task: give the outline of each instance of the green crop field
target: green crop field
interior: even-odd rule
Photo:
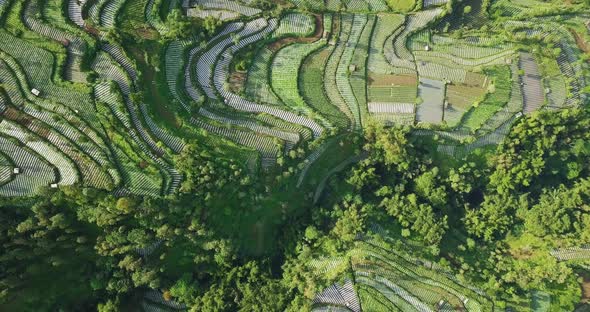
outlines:
[[[407,12],[413,9],[416,5],[416,0],[385,0],[390,8],[391,8],[396,11],[401,12]]]

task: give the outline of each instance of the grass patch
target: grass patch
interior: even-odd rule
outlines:
[[[327,150],[313,163],[308,172],[305,182],[312,186],[316,186],[334,166],[341,163],[352,156],[354,154],[357,147],[354,142],[354,138],[355,134],[346,134],[348,135],[336,138],[325,144],[329,144]]]
[[[416,5],[416,1],[414,0],[386,0],[387,5],[393,10],[395,11],[402,12],[407,12],[413,10]]]

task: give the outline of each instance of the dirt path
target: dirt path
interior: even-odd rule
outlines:
[[[570,29],[570,31],[574,37],[577,45],[583,52],[588,53],[590,52],[590,48],[589,44],[585,42],[584,38],[577,32],[573,29]],[[590,60],[588,61],[589,63],[590,61]]]
[[[274,42],[268,45],[268,48],[274,52],[276,52],[285,46],[294,43],[311,43],[316,41],[322,38],[324,32],[323,17],[318,14],[314,14],[315,22],[315,30],[314,34],[310,37],[290,37],[281,39]]]

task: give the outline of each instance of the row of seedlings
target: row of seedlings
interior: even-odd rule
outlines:
[[[118,174],[112,169],[107,155],[101,147],[104,142],[86,123],[78,118],[74,112],[56,104],[49,104],[44,101],[28,96],[41,107],[34,106],[21,95],[21,90],[28,90],[28,86],[24,79],[20,82],[11,74],[19,70],[14,66],[4,66],[13,70],[12,72],[6,69],[0,71],[0,78],[5,84],[7,89],[12,96],[13,102],[20,111],[10,108],[9,119],[19,122],[51,143],[75,162],[82,174],[84,182],[88,185],[109,190],[118,179]]]
[[[276,142],[269,137],[263,135],[241,130],[235,127],[230,127],[227,125],[232,125],[242,126],[251,124],[250,122],[240,121],[236,121],[232,118],[223,117],[204,108],[200,108],[198,117],[191,118],[191,123],[196,126],[206,131],[226,138],[240,145],[257,150],[261,154],[263,167],[269,167],[273,165],[280,150],[277,146]],[[184,66],[184,87],[188,96],[192,101],[199,102],[203,101],[203,95],[197,86],[195,86],[193,77],[197,76],[196,80],[203,79],[200,68],[213,68],[216,56],[202,58],[206,45],[196,45],[188,50],[188,59],[186,65],[178,62],[175,63]],[[225,37],[242,29],[244,24],[240,22],[229,24],[209,42],[214,43]],[[170,70],[167,74],[170,88],[176,88],[173,76],[178,76],[181,69],[175,65],[171,63],[166,67]],[[179,92],[174,92],[185,109],[190,112],[191,110],[189,106]],[[175,62],[170,55],[170,62]],[[210,60],[210,63],[204,62]]]
[[[214,88],[222,97],[225,103],[230,105],[229,98],[238,96],[228,91],[225,86],[225,82],[228,80],[229,70],[229,66],[233,57],[233,54],[243,47],[260,40],[271,33],[277,26],[277,21],[273,19],[269,22],[263,19],[259,19],[246,24],[244,27],[235,37],[231,36],[220,42],[216,47],[221,47],[220,52],[220,57],[215,64],[213,76],[212,77]],[[275,159],[271,160],[263,154],[263,167],[268,167]],[[238,40],[237,45],[234,38],[245,38]],[[237,97],[237,101],[247,101]],[[292,145],[285,146],[281,143],[282,146],[292,148]],[[239,104],[245,104],[245,102],[241,102]]]
[[[207,44],[203,43],[195,46],[191,48],[188,54],[188,60],[185,67],[184,78],[184,85],[186,92],[191,99],[196,102],[200,102],[204,100],[204,96],[198,86],[202,86],[200,84],[199,75],[200,71],[204,69],[203,64],[199,65],[201,54],[205,51],[203,51]],[[228,24],[225,28],[209,41],[212,43],[216,42],[232,33],[234,33],[243,28],[244,24],[245,23],[239,22]],[[187,104],[183,104],[187,111],[191,111]],[[208,64],[209,68],[214,67],[213,63]]]
[[[370,72],[380,74],[393,74],[393,69],[386,57],[386,50],[385,46],[387,45],[393,48],[393,41],[390,41],[396,32],[400,31],[404,24],[405,19],[403,15],[395,14],[382,14],[377,16],[377,19],[375,23],[375,29],[373,32],[373,37],[368,48],[369,54],[368,68]]]
[[[364,241],[357,244],[359,250],[353,254],[352,263],[353,269],[357,275],[384,285],[398,297],[413,307],[421,307],[428,311],[434,311],[435,306],[443,301],[452,302],[454,306],[458,306],[468,310],[481,310],[491,308],[483,304],[489,304],[486,298],[466,287],[447,277],[406,258],[396,252],[392,253],[386,244],[374,241]]]
[[[251,102],[236,94],[234,94],[225,89],[225,81],[227,80],[229,64],[231,64],[232,54],[247,45],[269,34],[277,25],[277,20],[271,19],[266,28],[266,21],[259,19],[248,23],[247,26],[238,36],[250,33],[255,33],[257,28],[265,30],[244,40],[240,40],[237,45],[232,45],[232,38],[226,38],[205,53],[201,58],[206,60],[205,64],[215,63],[215,74],[213,75],[210,70],[205,70],[206,65],[198,67],[204,69],[200,74],[199,80],[205,91],[210,98],[216,99],[215,91],[222,95],[225,104],[241,111],[257,113],[266,113],[292,123],[307,127],[311,129],[315,139],[323,133],[324,129],[314,121],[302,116],[297,115],[290,112],[267,106]],[[211,78],[214,82],[214,89],[207,85]],[[221,55],[218,62],[216,62],[214,55]]]
[[[29,1],[25,4],[26,6],[23,15],[24,24],[33,31],[43,36],[57,41],[66,47],[67,55],[64,67],[64,75],[66,80],[78,82],[85,82],[86,78],[81,69],[82,60],[87,47],[86,43],[81,38],[74,36],[47,24],[38,19],[37,16],[41,15],[41,11],[36,2],[34,1]]]
[[[3,63],[3,67],[0,71],[0,79],[14,97],[14,102],[23,112],[19,111],[12,107],[8,107],[4,115],[7,120],[22,125],[24,130],[36,135],[44,140],[48,142],[74,162],[81,172],[83,176],[83,181],[88,185],[99,188],[109,188],[112,182],[110,177],[95,160],[91,158],[87,152],[82,150],[76,141],[71,137],[66,135],[74,133],[73,127],[66,122],[59,120],[59,116],[54,114],[50,114],[46,111],[37,110],[29,103],[25,101],[24,97],[20,94],[21,90],[16,79],[8,69],[7,63]],[[100,150],[94,149],[95,154],[102,156]],[[82,136],[77,136],[76,139],[80,140]]]
[[[145,18],[148,24],[158,31],[161,35],[168,33],[168,27],[164,23],[160,17],[158,5],[154,5],[156,0],[148,0],[145,9]],[[158,1],[157,4],[161,4],[162,1]]]
[[[85,23],[82,12],[84,6],[88,0],[68,0],[68,16],[71,21],[78,26],[82,28],[86,27],[85,26]]]
[[[299,90],[299,74],[303,61],[307,56],[325,45],[326,41],[321,39],[311,44],[303,43],[297,43],[289,45],[278,51],[275,55],[271,65],[271,84],[275,94],[280,98],[282,103],[291,108],[292,110],[309,116],[313,114],[305,101],[301,96]],[[327,128],[331,127],[328,122],[322,118],[318,117],[322,122],[323,126]]]
[[[97,125],[97,120],[94,111],[93,102],[89,90],[88,92],[68,87],[66,83],[54,83],[52,75],[55,62],[54,56],[51,52],[37,47],[28,42],[10,35],[4,32],[0,32],[0,49],[13,58],[16,65],[10,67],[21,69],[15,74],[23,73],[21,81],[27,80],[30,90],[34,89],[38,91],[38,97],[62,104],[76,112],[91,125]],[[6,62],[10,60],[5,58]]]
[[[340,109],[350,120],[350,128],[354,128],[355,126],[354,122],[355,120],[354,116],[339,90],[337,80],[338,72],[341,62],[343,54],[347,46],[352,27],[353,15],[345,14],[339,16],[339,34],[337,34],[337,42],[329,58],[325,67],[324,78],[324,88],[331,103]]]
[[[499,111],[493,116],[478,130],[477,135],[481,137],[481,134],[493,132],[517,115],[523,111],[523,95],[520,82],[521,80],[518,66],[519,62],[513,62],[511,65],[511,77],[512,83],[510,99],[503,109]]]
[[[428,8],[434,6],[438,6],[446,4],[449,0],[423,0],[423,6],[424,8]]]
[[[285,142],[285,150],[289,151],[300,142],[300,136],[295,132],[289,132],[276,129],[265,126],[253,121],[249,120],[244,120],[236,117],[228,118],[210,111],[203,107],[199,112],[199,114],[205,117],[223,124],[229,125],[233,125],[249,129],[255,132],[272,137],[278,138]]]
[[[368,16],[367,22],[360,36],[352,57],[349,67],[349,81],[356,101],[356,105],[361,123],[365,122],[368,116],[368,94],[367,90],[368,72],[367,68],[368,62],[368,49],[374,29],[376,20],[376,16]]]
[[[525,114],[529,114],[540,109],[540,107],[545,103],[545,94],[539,67],[533,55],[531,53],[520,53],[519,62],[519,69],[525,73],[521,78],[521,82],[523,98],[523,111]]]
[[[103,10],[103,7],[111,0],[97,0],[95,1],[89,1],[87,2],[85,7],[87,7],[89,3],[91,5],[90,6],[87,10],[87,20],[91,20],[90,21],[93,25],[94,26],[100,26],[101,24],[101,14]]]
[[[431,33],[430,38],[431,47],[433,51],[437,51],[465,59],[480,59],[489,57],[500,54],[508,50],[514,50],[514,45],[503,43],[489,38],[477,37],[469,37],[458,39]],[[418,51],[424,48],[424,43],[412,39],[412,50]]]
[[[314,32],[315,28],[315,20],[312,15],[295,12],[292,12],[287,14],[280,19],[279,25],[276,29],[272,34],[273,38],[282,38],[286,36],[292,37],[303,36],[309,36]]]
[[[307,120],[302,117],[296,116],[289,112],[279,111],[278,109],[270,108],[260,105],[252,103],[245,103],[256,110],[256,106],[266,109],[263,112],[274,116],[296,125],[298,128],[305,127],[310,128],[315,138],[319,136],[323,130],[321,127],[314,122],[308,119]],[[310,46],[314,47],[314,45],[324,44],[323,38],[310,45],[305,45],[305,47]],[[296,68],[288,67],[292,70],[296,71],[290,76],[298,77],[299,67]],[[298,79],[290,79],[291,85],[298,83]],[[304,48],[304,56],[300,58],[298,57],[302,61],[306,54]],[[298,47],[304,45],[297,44],[292,47]],[[301,99],[298,95],[293,97],[295,99]],[[328,126],[327,122],[324,121],[324,126]],[[240,45],[246,45],[243,41]],[[234,47],[234,50],[236,50],[240,47]],[[219,89],[219,85],[217,85],[218,91]],[[240,103],[244,105],[244,102]]]
[[[359,129],[362,127],[359,107],[358,102],[354,94],[349,78],[349,73],[356,71],[356,65],[351,63],[357,44],[367,22],[367,15],[354,15],[351,30],[346,43],[336,71],[336,86],[340,94],[344,100],[349,110],[351,111],[354,118],[354,128]],[[350,15],[345,15],[344,18],[346,18]]]
[[[37,193],[40,189],[47,188],[51,185],[56,183],[59,179],[55,172],[55,168],[50,164],[41,156],[15,139],[7,137],[0,133],[0,152],[9,157],[12,163],[12,177],[9,182],[0,186],[0,196],[13,197],[30,196]]]
[[[361,312],[361,305],[353,284],[352,280],[348,279],[341,285],[338,282],[330,286],[315,296],[312,302],[313,304],[313,311],[322,311],[322,306],[336,307],[340,306],[346,308],[346,311]]]
[[[270,66],[276,53],[266,45],[260,48],[253,60],[248,72],[245,90],[246,97],[250,100],[269,105],[281,105],[280,99],[274,92],[270,84],[271,78],[271,70]],[[272,32],[272,40],[277,40],[286,36],[293,37],[308,36],[315,30],[313,17],[307,14],[297,13],[289,13],[282,17],[277,28]]]
[[[590,248],[587,246],[583,246],[581,247],[573,247],[553,249],[550,253],[555,258],[560,261],[577,260],[583,260],[590,259]]]
[[[40,99],[27,92],[27,90],[33,91],[21,69],[13,58],[4,55],[3,60],[14,76],[12,78],[10,72],[3,76],[4,80],[9,83],[7,90],[12,101],[17,107],[22,107],[24,112],[42,120],[46,123],[52,125],[56,130],[67,129],[62,131],[62,134],[70,133],[71,129],[83,136],[86,136],[89,140],[80,138],[76,135],[77,139],[74,140],[80,145],[85,152],[106,167],[108,154],[103,148],[106,144],[100,134],[90,124],[96,120],[94,119],[89,120],[79,117],[80,111],[77,109],[68,108],[64,105],[56,103],[47,103],[44,99]],[[25,100],[39,105],[42,109],[44,113],[51,112],[53,117],[49,118],[44,114],[39,115],[40,109],[33,108],[25,105]],[[116,181],[116,175],[112,176]],[[24,96],[20,93],[23,92]]]
[[[308,37],[315,31],[319,33],[324,30],[324,38],[317,40],[311,44],[296,43],[292,46],[288,46],[278,50],[278,54],[274,53],[280,45],[264,45],[258,52],[254,62],[249,70],[246,86],[246,96],[250,99],[266,105],[285,105],[273,90],[273,86],[278,80],[271,77],[278,77],[290,90],[281,95],[288,95],[292,102],[300,105],[295,110],[309,113],[309,107],[300,104],[311,105],[316,99],[311,100],[305,96],[305,90],[299,84],[308,82],[301,79],[300,72],[304,73],[305,69],[293,66],[290,62],[283,62],[281,55],[289,55],[285,49],[293,48],[295,53],[309,55],[306,50],[314,50],[319,45],[325,45],[325,36],[331,28],[331,15],[324,15],[324,23],[322,28],[316,29],[315,25],[316,21],[311,15],[300,13],[290,13],[281,18],[279,26],[272,34],[271,40],[275,41],[287,37]],[[298,124],[289,123],[267,114],[257,116],[258,120],[292,131],[299,132],[305,141],[311,140],[311,132],[306,128]],[[318,117],[326,128],[330,125],[329,121],[323,120],[323,114]],[[276,73],[289,70],[289,74],[284,73],[284,77]],[[296,59],[304,63],[306,56],[302,59],[298,55]],[[285,66],[274,66],[277,62]],[[309,42],[309,39],[304,39],[303,42]],[[297,84],[296,89],[291,87]],[[319,83],[320,87],[322,83],[320,79]]]
[[[204,19],[212,17],[216,18],[222,21],[233,20],[238,18],[242,15],[236,12],[223,10],[203,10],[197,7],[198,8],[189,8],[187,11],[187,16],[199,18]]]
[[[392,38],[393,42],[393,49],[392,54],[388,55],[388,59],[391,64],[397,67],[400,67],[408,69],[415,69],[414,61],[414,57],[411,51],[408,49],[407,42],[411,35],[422,29],[438,17],[444,11],[438,7],[437,9],[422,11],[412,15],[408,16],[404,28]]]
[[[301,94],[306,103],[312,107],[316,111],[329,120],[332,125],[339,129],[348,129],[350,121],[348,116],[343,113],[340,109],[331,102],[324,87],[326,66],[336,46],[330,44],[319,50],[309,55],[304,62],[301,71],[300,82],[299,82]],[[334,24],[335,31],[339,31],[339,19]]]
[[[143,147],[145,143],[149,148],[142,148],[151,160],[159,166],[163,171],[169,183],[166,183],[166,194],[174,193],[178,188],[182,179],[181,175],[161,157],[165,153],[152,139],[142,125],[135,105],[131,100],[129,96],[131,92],[131,82],[129,81],[125,72],[111,61],[110,54],[100,53],[93,64],[93,68],[99,75],[103,79],[115,82],[120,89],[123,95],[123,101],[126,107],[127,114],[123,113],[118,118],[124,118],[122,121],[130,135],[136,143],[138,145]]]
[[[198,7],[198,9],[219,11],[220,10],[234,12],[241,15],[248,16],[253,16],[261,13],[261,10],[256,8],[243,5],[236,1],[228,0],[192,0],[189,4],[190,7]]]
[[[178,153],[184,148],[185,144],[183,140],[171,134],[160,127],[152,118],[149,114],[145,103],[142,102],[137,104],[139,107],[139,112],[153,135],[166,146]],[[130,78],[135,90],[136,89],[137,83],[137,73],[130,59],[125,54],[119,46],[112,44],[104,44],[102,49],[106,52],[122,67]],[[131,116],[135,119],[134,123],[136,127],[141,128],[139,131],[143,139],[160,155],[164,153],[164,152],[150,136],[148,132],[143,130],[143,126],[135,108],[135,105],[129,108]],[[130,95],[124,93],[125,98]],[[129,99],[129,104],[134,104]],[[129,86],[130,90],[132,86]]]
[[[273,61],[274,51],[267,47],[263,47],[258,52],[248,72],[248,75],[246,83],[245,91],[247,99],[267,105],[277,106],[281,105],[281,101],[275,93],[270,85],[270,71],[269,64]]]
[[[195,102],[201,102],[203,98],[202,92],[194,85],[193,78],[198,72],[196,63],[205,45],[196,45],[191,42],[181,42],[177,41],[172,43],[167,49],[166,62],[166,73],[168,85],[177,101],[179,101],[186,111],[190,113],[191,109],[186,99],[187,97]],[[263,157],[263,165],[267,166],[271,166],[276,158],[278,151],[276,144],[269,138],[240,130],[234,127],[226,127],[232,124],[240,126],[249,125],[255,123],[243,121],[237,121],[232,118],[227,118],[201,107],[199,110],[199,116],[191,118],[191,123],[196,126],[204,130],[226,138],[244,146],[255,149],[261,152]],[[232,23],[210,40],[213,42],[238,30],[243,27],[243,23]],[[183,67],[185,69],[181,78],[184,82],[184,93],[179,89],[176,82],[179,78]],[[185,66],[182,55],[187,51],[188,49],[188,59]],[[264,128],[267,133],[272,130]],[[214,122],[207,122],[208,118]],[[215,123],[223,123],[219,126]]]
[[[367,75],[367,104],[370,115],[373,119],[388,125],[395,124],[413,124],[414,120],[416,91],[416,82],[415,75],[412,70],[410,76],[399,75],[400,68],[396,68],[388,61],[389,55],[393,54],[393,39],[403,30],[405,19],[404,15],[396,14],[384,14],[376,16],[376,19],[372,37],[368,46]]]
[[[79,181],[79,173],[76,167],[71,160],[66,157],[54,146],[46,142],[32,132],[13,122],[4,119],[0,124],[0,131],[5,135],[16,139],[23,145],[34,151],[39,155],[40,155],[55,168],[57,169],[58,182],[57,182],[51,186],[56,186],[56,184],[64,186],[72,185]]]
[[[14,166],[13,162],[11,161],[9,157],[5,156],[4,154],[0,152],[0,188],[4,185],[12,181],[15,167]]]
[[[105,0],[100,8],[99,17],[99,25],[105,27],[110,28],[114,26],[116,22],[116,18],[119,12],[122,8],[126,1],[127,0]],[[96,5],[100,4],[97,1]]]
[[[64,131],[74,132],[71,128],[64,125],[60,125],[61,131],[44,122],[40,119],[33,119],[33,115],[20,112],[10,107],[5,114],[6,119],[20,125],[29,132],[46,141],[53,146],[76,166],[80,176],[80,181],[89,186],[102,189],[109,189],[113,187],[113,182],[109,174],[104,167],[84,151],[80,147],[77,143],[63,133]],[[51,116],[46,112],[36,111],[31,108],[25,109],[33,113],[37,116],[47,120]]]
[[[121,170],[122,179],[124,183],[115,193],[121,195],[130,193],[134,194],[156,196],[161,194],[164,182],[160,170],[149,170],[152,168],[147,160],[136,152],[144,150],[145,146],[138,144],[134,137],[132,132],[127,130],[131,123],[126,113],[126,109],[123,103],[122,96],[118,98],[118,93],[113,90],[114,84],[105,82],[101,82],[95,86],[95,97],[97,101],[97,108],[99,113],[103,116],[115,116],[108,121],[113,126],[109,132],[109,137],[112,141],[112,148],[117,162]],[[133,136],[128,140],[127,135]],[[119,123],[123,127],[117,127]]]

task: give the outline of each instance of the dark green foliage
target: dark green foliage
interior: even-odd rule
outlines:
[[[501,145],[498,155],[494,160],[497,169],[490,177],[491,184],[501,193],[507,193],[513,191],[533,191],[537,193],[546,185],[555,185],[563,181],[568,181],[580,177],[588,176],[589,172],[590,144],[590,134],[587,130],[590,125],[590,113],[586,110],[571,109],[553,113],[537,113],[528,118],[523,119],[515,125],[506,143]]]
[[[200,34],[199,30],[203,27],[211,33],[216,29],[212,26],[217,24],[213,21],[206,19],[202,21],[199,19],[194,19],[188,18],[178,9],[173,9],[168,15],[165,22],[166,26],[168,30],[165,34],[165,38],[170,39],[184,39],[193,37]]]
[[[260,9],[264,11],[270,11],[275,9],[277,5],[274,1],[270,0],[255,0],[251,2],[251,4],[252,6]]]
[[[222,22],[222,21],[217,18],[212,16],[207,16],[203,21],[203,27],[207,32],[208,36],[214,34],[219,26],[221,26]]]
[[[368,124],[365,132],[367,143],[364,148],[370,155],[358,168],[354,169],[348,181],[356,187],[361,194],[375,194],[375,197],[365,196],[368,200],[374,200],[376,204],[397,220],[404,229],[406,234],[413,233],[424,240],[426,244],[432,246],[435,251],[447,228],[447,217],[442,215],[443,209],[448,202],[447,195],[447,189],[437,167],[430,164],[431,160],[416,147],[411,142],[408,129],[401,128],[385,129],[378,125]]]

